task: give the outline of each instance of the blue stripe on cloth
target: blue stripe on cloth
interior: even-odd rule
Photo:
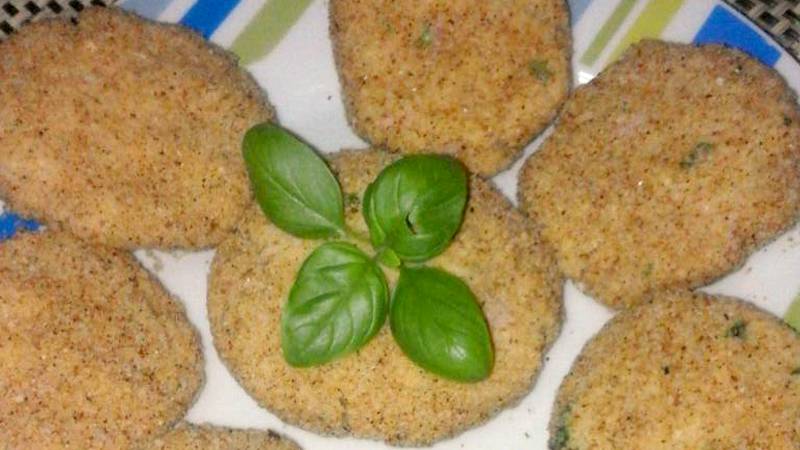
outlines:
[[[0,241],[11,238],[18,230],[35,231],[39,230],[40,226],[36,221],[29,219],[25,219],[14,213],[10,212],[5,212],[0,215]]]
[[[569,0],[569,4],[572,24],[577,23],[580,18],[593,0]]]
[[[119,5],[124,9],[134,12],[144,17],[151,19],[158,19],[161,14],[172,2],[172,0],[125,0]]]
[[[713,10],[695,37],[693,42],[697,44],[714,43],[723,44],[740,50],[756,58],[768,66],[772,66],[777,62],[781,55],[777,47],[772,45],[749,24],[725,7],[718,5]]]
[[[198,0],[188,11],[181,20],[180,23],[196,30],[208,39],[216,30],[239,2],[241,0]]]

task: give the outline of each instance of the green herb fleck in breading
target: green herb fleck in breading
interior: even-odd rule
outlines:
[[[783,123],[785,126],[789,126],[792,124],[792,120],[788,115],[784,115],[783,118]]]
[[[421,33],[416,42],[417,47],[422,48],[426,48],[430,46],[433,42],[433,33],[430,24],[425,24]]]
[[[551,450],[560,450],[565,449],[569,439],[569,431],[566,425],[559,426],[554,435],[549,442],[548,447]]]
[[[535,59],[529,63],[528,67],[532,75],[539,81],[545,83],[549,81],[553,75],[552,71],[548,68],[548,62],[545,60],[541,60]]]
[[[694,166],[698,163],[702,162],[708,159],[714,147],[713,144],[706,142],[701,142],[695,145],[695,146],[689,154],[680,161],[680,166],[685,169],[688,169]]]
[[[741,320],[737,320],[728,330],[725,335],[727,337],[732,337],[740,339],[746,339],[746,329],[747,323]]]
[[[550,438],[548,445],[549,450],[566,450],[569,439],[569,422],[571,410],[571,405],[567,405],[561,413],[559,420],[559,424],[552,436]]]
[[[642,271],[642,275],[643,277],[647,277],[651,276],[654,268],[654,264],[651,262],[644,267]]]
[[[795,368],[790,372],[790,375],[800,375],[800,366]]]

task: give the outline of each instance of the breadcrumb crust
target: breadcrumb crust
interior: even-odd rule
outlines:
[[[555,248],[561,269],[601,302],[616,308],[631,307],[648,291],[700,287],[738,267],[752,251],[795,223],[800,209],[800,118],[796,97],[777,73],[739,52],[715,45],[698,47],[647,40],[633,48],[590,83],[577,89],[566,105],[554,132],[524,165],[519,180],[520,207],[543,227],[543,235]]]
[[[800,437],[800,341],[797,334],[778,318],[738,299],[683,292],[662,293],[642,305],[618,314],[587,344],[560,388],[550,423],[551,450],[653,449],[687,450],[726,449],[796,449]]]
[[[290,440],[271,431],[267,431],[248,429],[236,429],[207,425],[196,425],[183,422],[166,434],[158,438],[142,450],[299,450],[299,447]]]
[[[259,403],[287,422],[322,434],[345,435],[382,440],[399,445],[426,445],[473,427],[516,402],[530,390],[541,367],[543,354],[558,334],[562,313],[562,281],[549,251],[541,242],[536,229],[487,182],[473,176],[465,220],[454,242],[443,254],[428,263],[452,272],[465,280],[480,301],[492,333],[495,350],[495,366],[490,378],[477,384],[461,384],[433,376],[412,363],[396,345],[387,326],[358,353],[316,368],[298,369],[286,365],[280,350],[280,312],[299,266],[318,242],[296,239],[270,224],[256,205],[252,207],[234,235],[220,245],[212,265],[209,286],[209,316],[215,347],[236,378]],[[366,187],[395,156],[380,151],[340,152],[330,161],[348,198],[347,225],[361,232],[367,233],[360,211],[361,198]],[[397,282],[392,272],[387,272],[390,284]]]
[[[86,244],[66,233],[48,231],[35,234],[21,234],[0,244],[0,404],[0,441],[4,449],[124,449],[159,435],[184,415],[202,384],[203,372],[199,341],[181,306],[124,251]]]
[[[484,175],[496,174],[518,157],[524,146],[549,124],[566,98],[571,79],[571,37],[567,4],[562,0],[455,0],[441,1],[415,0],[399,2],[391,0],[332,0],[330,4],[330,31],[346,108],[350,122],[356,132],[374,145],[405,153],[445,153],[460,159],[474,172]]]
[[[119,247],[171,247],[200,248],[216,244],[231,231],[250,201],[249,183],[240,151],[242,135],[250,126],[275,116],[256,83],[240,68],[230,54],[207,43],[202,37],[179,26],[155,23],[115,8],[89,8],[79,15],[77,25],[62,17],[28,25],[0,45],[0,166],[0,193],[15,210],[67,229],[84,239]]]

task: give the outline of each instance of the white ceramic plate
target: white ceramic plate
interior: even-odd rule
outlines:
[[[328,35],[327,0],[126,0],[122,6],[159,20],[184,23],[197,28],[213,41],[240,54],[247,67],[266,90],[283,126],[287,127],[324,152],[367,146],[347,127]],[[588,81],[631,42],[645,36],[685,42],[723,42],[745,50],[774,66],[796,91],[800,85],[800,67],[787,53],[732,9],[717,1],[651,0],[572,0],[574,51],[574,80],[580,84]],[[390,448],[374,441],[322,437],[285,424],[255,403],[230,375],[213,348],[206,312],[206,279],[213,251],[193,253],[139,250],[136,255],[149,270],[153,271],[170,291],[185,303],[190,318],[202,335],[206,365],[206,384],[196,404],[190,409],[187,420],[239,427],[270,428],[287,435],[307,449],[352,450]],[[546,449],[548,436],[546,429],[555,392],[584,343],[610,318],[613,313],[578,291],[571,282],[565,288],[566,320],[561,335],[551,350],[534,390],[518,406],[508,409],[484,425],[433,446],[437,449]],[[742,297],[782,317],[800,289],[800,230],[794,229],[752,256],[741,269],[704,290]],[[511,169],[494,178],[499,188],[513,200],[516,194],[516,177],[523,158]],[[21,225],[12,215],[0,216],[0,230]],[[526,157],[537,148],[542,136],[526,148]]]

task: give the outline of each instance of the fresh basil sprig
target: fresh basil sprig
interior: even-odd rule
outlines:
[[[390,316],[391,329],[395,339],[408,357],[427,370],[445,377],[462,381],[478,381],[489,376],[493,363],[493,351],[488,326],[474,295],[466,284],[455,276],[439,269],[424,267],[413,268],[405,267],[400,270],[400,277],[393,295]]]
[[[385,321],[388,301],[388,287],[383,273],[378,265],[354,245],[342,242],[328,242],[314,250],[303,264],[292,287],[281,318],[281,341],[283,353],[288,363],[294,366],[304,367],[321,364],[358,349],[368,342],[379,330]]]
[[[281,324],[281,345],[284,357],[291,366],[302,367],[323,364],[362,348],[380,329],[389,314],[393,336],[408,357],[423,368],[441,376],[463,382],[479,381],[489,376],[494,356],[488,326],[474,295],[462,280],[442,270],[404,264],[423,262],[444,251],[460,227],[468,194],[466,172],[457,161],[444,156],[418,155],[403,158],[383,170],[364,193],[363,212],[376,253],[372,258],[350,242],[335,241],[323,243],[308,256],[298,273],[282,311]],[[257,201],[269,219],[286,232],[306,239],[335,238],[361,242],[367,248],[370,243],[351,232],[345,225],[341,188],[327,165],[312,149],[286,131],[275,125],[261,123],[247,132],[243,144],[243,153]],[[389,308],[389,291],[384,273],[378,263],[400,270],[400,277]]]
[[[462,166],[451,158],[429,155],[416,155],[403,158],[385,168],[366,191],[363,203],[363,214],[369,229],[372,242],[376,249],[389,248],[403,261],[422,262],[444,251],[460,227],[467,198],[467,178]]]
[[[274,124],[265,123],[254,126],[246,133],[243,143],[243,155],[254,190],[256,199],[264,212],[279,228],[298,237],[311,239],[332,237],[344,234],[344,214],[342,194],[339,184],[325,163],[311,148],[289,133]]]

